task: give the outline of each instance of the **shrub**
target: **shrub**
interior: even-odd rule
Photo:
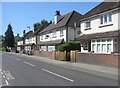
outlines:
[[[76,42],[72,41],[71,42],[67,42],[58,46],[57,49],[57,50],[62,51],[68,51],[69,52],[71,50],[80,50],[80,42]]]
[[[1,49],[0,47],[0,51],[5,51],[7,49],[3,47]]]

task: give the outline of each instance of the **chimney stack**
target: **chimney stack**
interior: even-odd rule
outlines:
[[[54,23],[57,24],[58,22],[62,17],[60,14],[60,11],[56,11],[55,14],[54,19]]]
[[[60,15],[60,11],[56,11],[55,14],[56,15]]]

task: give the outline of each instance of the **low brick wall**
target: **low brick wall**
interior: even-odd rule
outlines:
[[[50,58],[51,59],[55,59],[55,52],[49,51],[34,51],[33,54],[37,56]]]
[[[76,55],[76,62],[81,62],[95,65],[101,65],[114,67],[118,67],[118,59],[120,58],[120,54],[101,54],[89,53],[85,53],[77,52]]]

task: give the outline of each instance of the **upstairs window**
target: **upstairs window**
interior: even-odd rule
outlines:
[[[112,13],[108,14],[109,22],[112,22],[112,15],[111,14]]]
[[[107,23],[107,14],[105,14],[104,17],[104,23]]]
[[[105,14],[101,16],[100,17],[100,24],[105,24],[111,22],[112,22],[112,14],[110,12],[109,14]]]
[[[103,24],[103,16],[101,16],[100,19],[100,23]]]
[[[85,24],[85,28],[90,28],[91,26],[91,22],[90,21],[86,21]]]
[[[63,29],[61,29],[60,32],[60,36],[64,35],[63,34]]]
[[[41,40],[43,40],[43,35],[41,35]]]
[[[56,36],[56,32],[55,30],[52,34],[53,39],[54,38],[58,36]]]

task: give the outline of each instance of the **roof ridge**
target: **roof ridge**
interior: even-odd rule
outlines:
[[[72,11],[72,12],[69,18],[68,19],[68,20],[65,25],[67,25],[70,20],[72,16],[75,11]]]

